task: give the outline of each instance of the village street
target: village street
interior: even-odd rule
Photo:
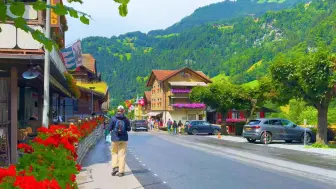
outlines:
[[[111,167],[110,163],[111,157],[109,148],[110,144],[102,140],[89,152],[83,162],[83,170],[78,177],[78,183],[80,188],[87,189],[96,188],[105,189],[118,188],[122,189],[143,188],[151,188],[156,189],[163,188],[186,189],[191,188],[195,189],[214,188],[237,188],[241,189],[248,188],[264,189],[269,188],[306,189],[335,188],[336,168],[336,159],[332,156],[322,155],[252,144],[225,141],[203,136],[170,136],[165,133],[159,132],[131,132],[129,141],[127,159],[127,172],[125,177],[120,178],[110,176]]]

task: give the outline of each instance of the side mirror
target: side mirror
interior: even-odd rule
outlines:
[[[295,124],[293,124],[294,129],[296,127],[298,126]]]

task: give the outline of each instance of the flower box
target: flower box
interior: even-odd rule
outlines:
[[[175,108],[185,108],[198,109],[202,109],[206,107],[206,105],[202,103],[194,103],[190,104],[173,104],[172,106]]]
[[[171,92],[175,94],[187,94],[191,92],[191,89],[171,89]]]

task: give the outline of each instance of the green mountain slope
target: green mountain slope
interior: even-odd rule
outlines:
[[[192,28],[177,34],[157,35],[147,35],[140,32],[127,33],[118,37],[107,38],[99,37],[88,37],[82,41],[82,47],[85,53],[91,53],[97,60],[98,70],[103,73],[103,79],[108,82],[113,98],[122,99],[127,99],[143,91],[147,76],[152,69],[178,69],[187,65],[194,69],[201,70],[211,77],[223,73],[236,83],[244,83],[252,81],[265,74],[270,62],[277,53],[289,51],[293,48],[311,49],[319,42],[325,42],[336,50],[336,36],[335,27],[336,9],[334,0],[317,0],[307,4],[299,4],[294,8],[276,12],[269,12],[257,18],[243,17],[228,21],[221,21]]]
[[[252,15],[258,16],[268,11],[275,11],[290,7],[291,7],[299,2],[307,2],[307,0],[260,0],[256,1],[250,0],[240,0],[236,1],[225,1],[218,3],[212,4],[198,9],[194,11],[194,13],[189,16],[184,18],[179,22],[170,27],[163,31],[153,31],[148,34],[170,33],[179,33],[189,28],[207,23],[216,21],[221,20],[228,20],[236,18],[243,16]]]

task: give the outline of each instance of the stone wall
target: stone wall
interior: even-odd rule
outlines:
[[[91,147],[95,146],[98,141],[104,136],[103,131],[103,124],[102,124],[96,128],[91,134],[84,139],[80,141],[78,145],[77,152],[78,156],[77,161],[78,164],[82,164],[81,163],[87,153],[90,149]]]

